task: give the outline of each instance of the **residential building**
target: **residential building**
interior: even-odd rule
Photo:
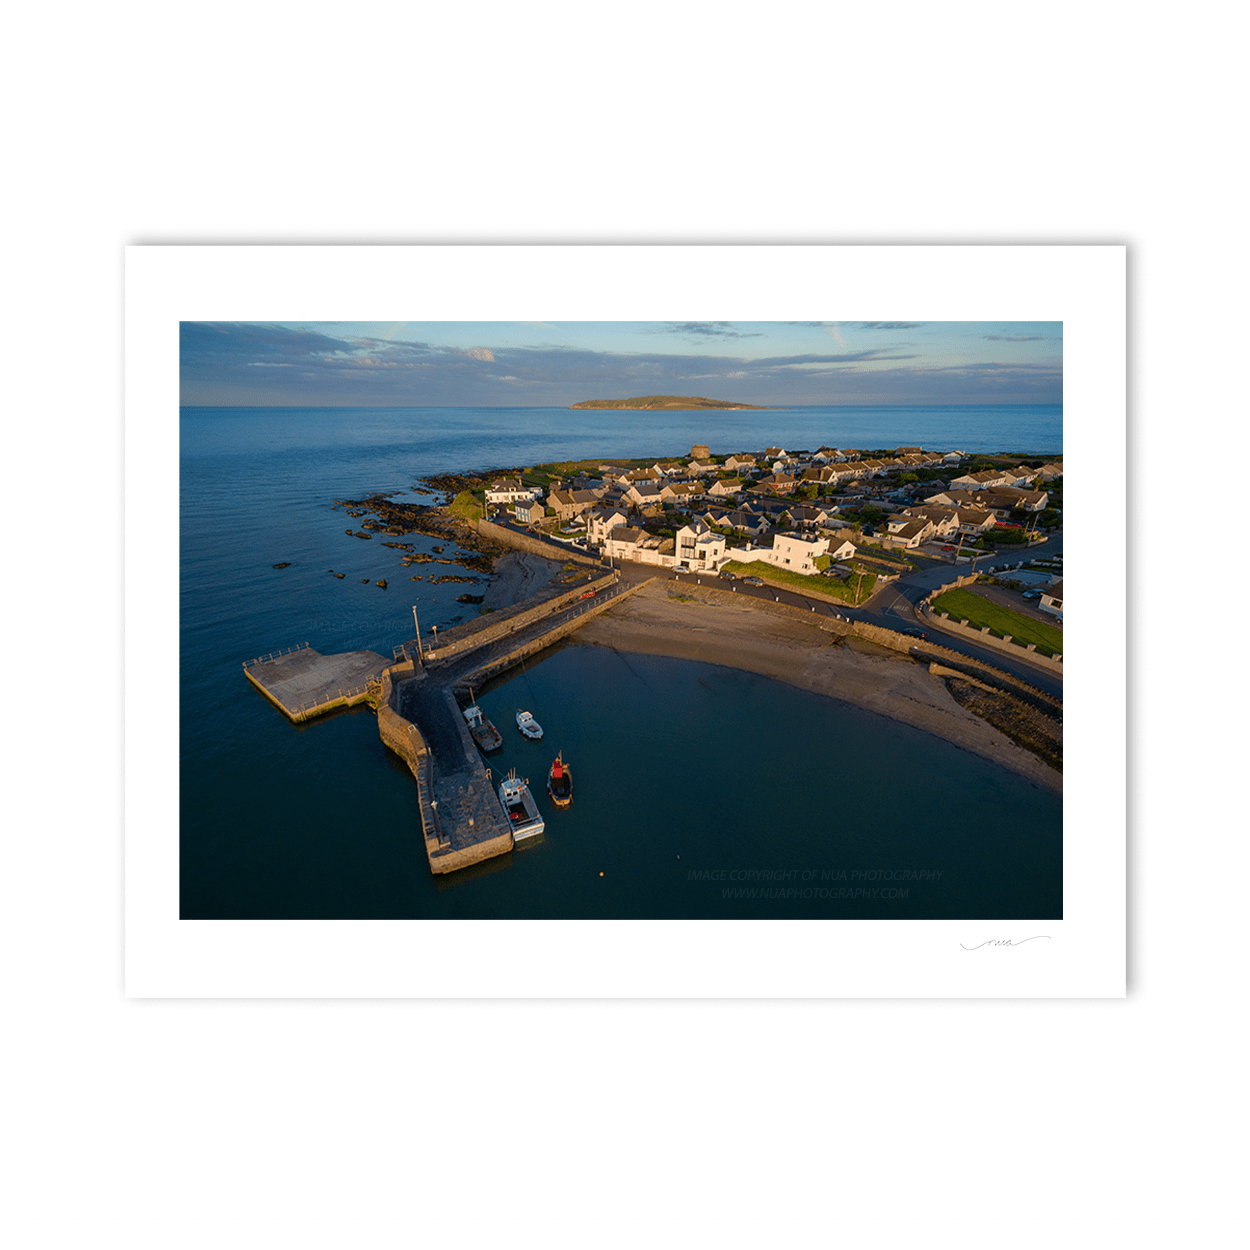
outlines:
[[[724,560],[726,549],[726,540],[723,536],[714,532],[701,520],[680,528],[675,535],[675,567],[695,571],[716,569]]]
[[[1061,580],[1051,584],[1042,594],[1039,601],[1039,608],[1043,610],[1054,614],[1062,619],[1063,613],[1063,581]]]
[[[525,487],[519,479],[500,479],[487,487],[485,493],[485,501],[489,504],[512,504],[521,499],[532,499],[537,496],[537,492]]]

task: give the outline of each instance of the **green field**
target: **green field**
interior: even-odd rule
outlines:
[[[737,576],[758,576],[764,581],[792,587],[804,593],[816,593],[839,599],[853,606],[863,602],[873,591],[876,581],[876,573],[854,573],[846,582],[821,576],[808,576],[773,566],[760,561],[742,562],[730,560],[723,568]]]
[[[933,611],[947,613],[954,622],[967,618],[970,627],[980,629],[988,625],[992,634],[1001,637],[1011,635],[1013,641],[1021,644],[1034,643],[1039,653],[1049,656],[1063,653],[1063,637],[1062,630],[995,604],[968,590],[961,588],[944,593],[933,601]]]

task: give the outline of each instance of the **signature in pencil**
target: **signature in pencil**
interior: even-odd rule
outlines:
[[[981,943],[973,947],[968,947],[961,943],[961,947],[966,950],[975,950],[987,945],[1000,946],[1019,946],[1029,941],[1036,940],[1043,938],[1049,939],[1050,935],[1035,935],[1035,936],[1017,941],[1010,939],[991,939]]]

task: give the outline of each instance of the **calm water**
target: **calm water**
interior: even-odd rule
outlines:
[[[305,640],[324,653],[369,648],[389,656],[393,644],[411,635],[414,601],[426,626],[451,624],[468,610],[455,597],[483,585],[411,583],[395,551],[344,535],[347,519],[331,502],[380,490],[403,491],[427,473],[590,456],[677,455],[704,441],[716,452],[830,444],[1062,452],[1059,407],[945,408],[815,408],[719,414],[603,414],[551,409],[183,409],[181,423],[181,914],[201,918],[594,917],[1057,917],[1061,911],[1061,802],[1026,782],[918,731],[766,679],[713,666],[568,644],[484,692],[480,701],[506,734],[496,769],[515,766],[539,786],[552,751],[562,748],[575,767],[575,803],[567,812],[549,811],[546,840],[449,881],[431,877],[420,840],[412,777],[382,746],[372,711],[357,708],[302,727],[291,726],[242,676],[240,661]],[[548,732],[543,744],[526,744],[512,727],[512,712],[529,706]],[[465,571],[449,566],[414,566],[419,573]],[[435,540],[409,536],[423,550]]]

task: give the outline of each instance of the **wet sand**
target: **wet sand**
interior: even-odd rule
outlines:
[[[1007,768],[1056,793],[1062,793],[1062,775],[953,700],[943,681],[918,662],[858,638],[834,647],[831,635],[802,620],[698,597],[698,588],[683,584],[680,593],[695,597],[685,601],[670,597],[670,584],[657,580],[576,631],[575,641],[629,651],[697,660],[752,671],[816,693],[843,700],[929,732]]]

